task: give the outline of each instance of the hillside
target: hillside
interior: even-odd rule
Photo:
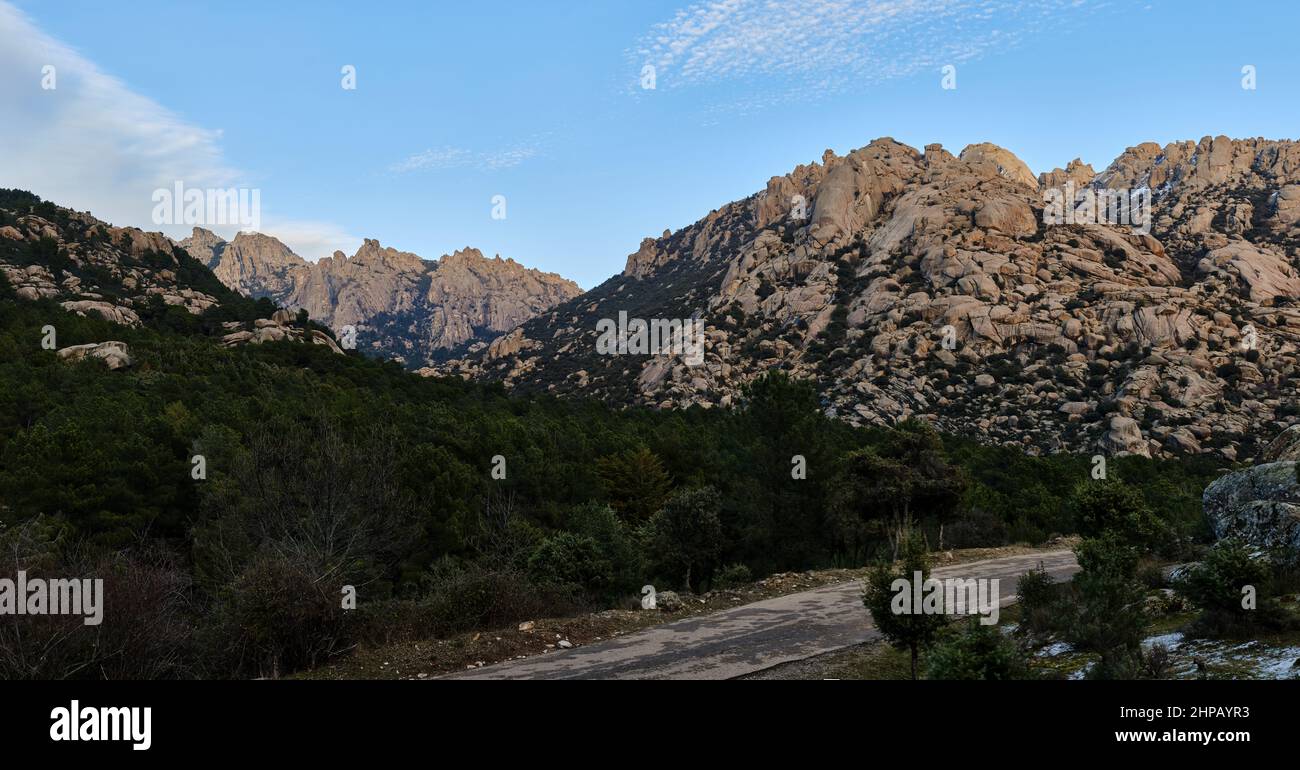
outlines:
[[[620,405],[734,405],[746,383],[775,368],[815,381],[826,413],[855,425],[889,425],[914,415],[932,419],[940,429],[1038,453],[1064,450],[1159,456],[1213,452],[1228,460],[1253,457],[1259,435],[1272,435],[1295,419],[1300,306],[1300,143],[1211,137],[1161,147],[1150,142],[1129,149],[1099,174],[1078,160],[1037,177],[1011,152],[991,144],[970,145],[956,157],[936,144],[917,150],[887,138],[771,179],[763,191],[715,210],[693,225],[643,241],[620,275],[504,334],[487,349],[427,371],[502,382],[521,391],[592,396]],[[622,313],[633,319],[701,319],[705,328],[703,365],[692,366],[679,355],[602,355],[597,325]],[[1149,232],[1124,224],[1045,224],[1049,193],[1069,183],[1080,189],[1147,193],[1152,201]]]
[[[777,375],[754,381],[737,410],[614,409],[597,401],[513,395],[497,385],[417,376],[393,363],[338,349],[328,331],[225,287],[186,251],[136,230],[118,228],[23,193],[4,192],[0,209],[0,545],[32,574],[102,575],[114,623],[92,628],[73,615],[0,625],[0,675],[4,678],[168,678],[277,676],[334,661],[355,647],[440,638],[616,606],[647,583],[689,591],[775,572],[861,562],[886,547],[896,509],[873,485],[913,468],[920,489],[911,513],[944,548],[1038,541],[1075,528],[1070,501],[1091,467],[1086,456],[1029,457],[1017,449],[981,446],[911,423],[893,431],[856,428],[823,415],[811,386]],[[1124,457],[1112,467],[1165,523],[1169,552],[1180,555],[1209,535],[1197,504],[1215,463]],[[665,512],[697,511],[708,523],[706,548],[696,554],[666,538]],[[340,607],[339,593],[350,586],[360,591],[356,612]],[[806,478],[790,473],[793,452],[807,460]],[[42,344],[52,327],[58,344]]]

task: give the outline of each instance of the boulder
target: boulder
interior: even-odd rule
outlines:
[[[80,361],[88,358],[102,360],[110,370],[117,370],[131,366],[133,362],[128,347],[124,342],[116,341],[107,341],[100,343],[92,343],[66,347],[58,350],[56,354],[61,360],[70,361]]]
[[[1300,423],[1289,427],[1280,434],[1264,449],[1259,458],[1260,463],[1269,463],[1286,460],[1293,461],[1300,461]]]
[[[1019,236],[1033,235],[1037,230],[1037,221],[1031,208],[1022,201],[1009,196],[987,199],[975,214],[975,224],[979,227],[997,230],[1008,235]]]
[[[1262,549],[1284,548],[1292,551],[1300,550],[1300,484],[1296,476],[1296,461],[1286,460],[1262,464],[1225,475],[1209,485],[1203,495],[1203,508],[1216,538],[1235,537],[1254,547]]]
[[[310,333],[310,339],[311,343],[328,347],[331,351],[342,356],[343,352],[334,340],[322,331],[313,329]]]
[[[1132,454],[1150,457],[1150,447],[1143,437],[1138,424],[1134,419],[1122,416],[1113,416],[1109,424],[1109,430],[1101,439],[1101,447],[1117,456]]]

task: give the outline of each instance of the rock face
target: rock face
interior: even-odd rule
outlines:
[[[229,243],[198,227],[193,234],[180,245],[208,265],[219,279],[229,287],[255,298],[267,297],[292,310],[306,309],[311,318],[340,331],[347,325],[357,328],[358,347],[417,365],[434,361],[455,350],[486,342],[559,303],[579,295],[579,286],[559,276],[525,268],[512,260],[488,259],[475,249],[465,249],[431,262],[368,239],[351,259],[340,251],[314,264],[304,260],[272,236],[242,233]]]
[[[1260,465],[1222,477],[1207,487],[1203,497],[1204,509],[1216,538],[1235,537],[1260,550],[1283,549],[1300,552],[1300,485],[1296,478],[1296,463],[1291,460]]]
[[[1230,460],[1253,458],[1261,448],[1254,437],[1278,432],[1300,416],[1300,143],[1206,137],[1199,142],[1132,146],[1100,173],[1078,160],[1038,177],[1009,151],[991,144],[971,145],[957,156],[934,144],[920,151],[886,138],[839,157],[835,152],[769,181],[764,191],[717,209],[687,228],[643,240],[619,276],[526,322],[497,345],[435,366],[429,371],[504,382],[523,390],[594,396],[616,403],[669,407],[736,404],[746,383],[774,367],[818,383],[826,412],[854,424],[890,424],[913,415],[930,419],[942,429],[1039,453],[1065,450],[1162,456],[1210,451]],[[701,319],[704,329],[704,363],[692,366],[676,351],[652,355],[600,355],[597,324],[620,316],[644,319]],[[1153,199],[1149,232],[1123,224],[1048,224],[1044,216],[1049,191],[1069,183],[1092,192],[1143,191]]]
[[[1283,431],[1261,454],[1263,463],[1247,469],[1227,474],[1213,482],[1203,493],[1203,508],[1216,538],[1235,537],[1260,550],[1283,549],[1300,554],[1300,480],[1297,475],[1300,458],[1300,424]]]

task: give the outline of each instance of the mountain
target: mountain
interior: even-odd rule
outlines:
[[[820,161],[771,179],[763,191],[721,207],[687,228],[643,240],[620,275],[502,335],[484,350],[423,371],[500,381],[523,391],[595,396],[617,404],[729,406],[742,397],[745,385],[771,368],[816,381],[826,412],[854,424],[886,425],[917,415],[945,430],[1038,453],[1066,450],[1154,456],[1212,451],[1229,460],[1253,456],[1258,435],[1269,436],[1296,419],[1300,305],[1300,143],[1219,137],[1166,145],[1142,144],[1128,149],[1099,175],[1079,160],[1037,177],[1012,152],[991,144],[972,145],[956,156],[934,144],[920,151],[885,137],[841,157],[828,150]],[[621,320],[700,320],[705,350],[697,366],[678,348],[661,355],[605,354],[602,336]],[[1096,206],[1064,221],[1053,206],[1067,191],[1081,200],[1116,191],[1150,201],[1151,223],[1145,228],[1088,216]]]
[[[98,317],[130,328],[151,324],[208,334],[227,346],[287,340],[315,343],[342,354],[334,339],[323,330],[295,322],[287,313],[266,302],[260,306],[225,286],[201,263],[162,234],[109,225],[86,213],[63,208],[24,191],[0,189],[0,272],[19,300],[52,300],[68,311],[84,317]],[[129,361],[129,354],[119,341],[59,353],[66,357],[89,355]]]
[[[254,298],[266,297],[292,310],[306,309],[311,318],[339,331],[346,326],[356,326],[358,348],[410,363],[428,363],[448,355],[450,351],[483,348],[488,340],[582,292],[576,284],[557,275],[523,267],[512,259],[486,258],[478,250],[467,248],[433,261],[383,246],[368,238],[351,259],[339,252],[314,264],[298,256],[277,239],[263,234],[241,233],[228,242],[200,227],[180,245],[208,266],[225,285]]]
[[[91,313],[125,325],[138,325],[145,306],[158,303],[181,308],[197,315],[216,305],[231,293],[198,264],[161,234],[111,226],[86,213],[64,209],[23,191],[0,190],[0,269],[21,300],[53,299],[66,309],[84,315]]]

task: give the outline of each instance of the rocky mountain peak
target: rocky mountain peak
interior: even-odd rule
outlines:
[[[1197,142],[1143,143],[1127,149],[1099,175],[1079,158],[1038,178],[1014,153],[990,143],[971,144],[955,157],[937,144],[919,151],[886,138],[770,178],[763,191],[719,208],[682,230],[642,240],[620,275],[501,336],[487,349],[437,369],[523,389],[599,396],[619,404],[728,406],[741,396],[746,382],[775,367],[818,384],[827,413],[855,424],[890,424],[908,417],[925,417],[946,430],[1041,452],[1068,450],[1151,455],[1213,452],[1230,461],[1254,453],[1254,435],[1272,435],[1300,416],[1294,393],[1300,384],[1300,153],[1295,142],[1207,137]],[[679,354],[599,356],[596,324],[622,314],[635,319],[702,319],[705,339],[703,363],[692,364]],[[1069,182],[1081,187],[1150,190],[1154,200],[1150,228],[1102,222],[1047,223],[1044,189]]]
[[[1039,175],[1039,186],[1045,190],[1053,188],[1062,188],[1071,183],[1078,189],[1090,185],[1096,176],[1096,173],[1091,165],[1085,163],[1078,157],[1069,162],[1064,169],[1057,168]]]
[[[417,364],[428,363],[454,348],[489,339],[581,292],[579,286],[558,276],[528,269],[513,260],[487,259],[479,250],[468,247],[434,261],[384,245],[378,239],[366,239],[351,258],[340,251],[315,263],[304,260],[273,236],[242,232],[228,243],[200,227],[181,245],[207,264],[225,285],[254,297],[268,297],[293,311],[303,307],[312,318],[336,329],[357,326],[359,343],[365,349]]]

